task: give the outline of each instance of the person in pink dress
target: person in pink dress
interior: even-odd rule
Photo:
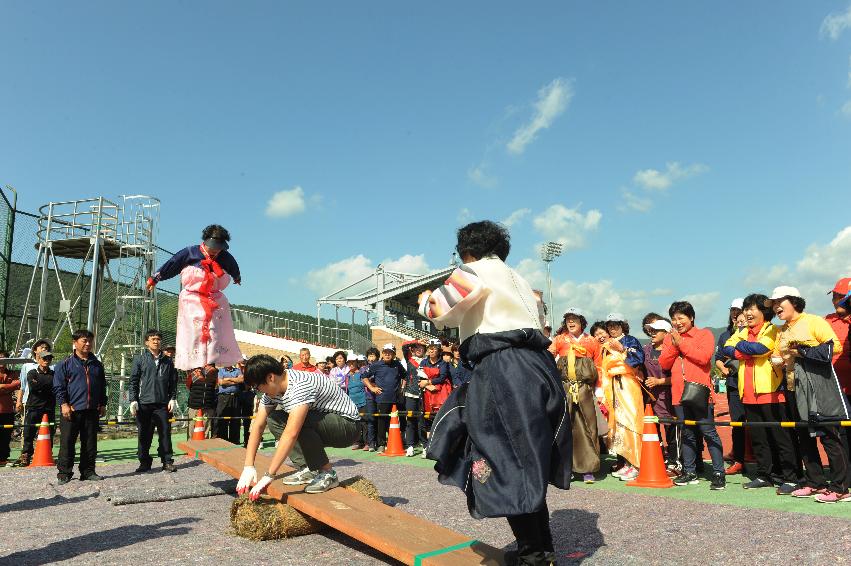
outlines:
[[[203,229],[201,244],[186,247],[163,264],[160,268],[147,282],[148,289],[152,290],[157,283],[180,274],[183,288],[179,295],[176,336],[175,368],[187,371],[210,364],[218,366],[235,366],[243,357],[235,338],[229,302],[222,292],[232,280],[237,284],[241,283],[239,267],[234,257],[227,251],[230,234],[223,226],[213,224]]]

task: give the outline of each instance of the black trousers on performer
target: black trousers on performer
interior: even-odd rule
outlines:
[[[542,565],[550,565],[556,562],[549,520],[549,512],[546,504],[542,509],[534,513],[506,517],[517,541],[517,564]]]
[[[98,410],[94,409],[72,411],[70,421],[60,416],[60,447],[57,468],[59,478],[69,478],[73,476],[73,468],[76,455],[76,443],[79,436],[81,447],[79,464],[80,476],[83,480],[95,473],[95,463],[97,452],[97,432],[99,416]]]
[[[780,482],[797,484],[799,480],[797,454],[791,432],[787,429],[778,427],[774,428],[749,427],[752,446],[757,465],[757,477],[766,481],[775,481],[774,474],[779,475]],[[747,422],[783,422],[789,420],[784,403],[769,403],[765,404],[744,404]]]
[[[12,434],[12,429],[3,427],[0,430],[0,461],[8,461],[10,454],[10,446]],[[14,425],[14,418],[15,414],[11,412],[7,413],[0,413],[0,425]]]
[[[215,415],[217,419],[214,425],[217,437],[224,439],[233,444],[239,444],[239,440],[241,424],[239,419],[235,418],[226,419],[220,417],[238,417],[241,415],[240,396],[237,392],[233,394],[219,394],[217,400],[217,406]]]
[[[173,463],[173,454],[171,438],[171,425],[169,421],[170,415],[167,408],[167,404],[140,404],[136,416],[138,432],[138,447],[137,454],[140,463],[147,466],[152,465],[152,458],[149,454],[153,436],[155,426],[158,434],[158,454],[163,464]]]

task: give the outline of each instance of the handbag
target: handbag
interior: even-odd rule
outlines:
[[[685,376],[684,359],[680,356],[684,386],[681,398],[681,405],[689,408],[703,419],[708,411],[709,398],[711,392],[709,387],[699,383],[686,380]]]

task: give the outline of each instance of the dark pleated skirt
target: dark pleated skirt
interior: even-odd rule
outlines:
[[[437,461],[435,468],[442,483],[454,485],[466,492],[470,514],[475,518],[511,516],[536,512],[544,506],[548,483],[565,490],[570,486],[572,457],[571,424],[567,412],[567,402],[561,379],[551,354],[545,350],[550,341],[537,330],[523,329],[506,332],[474,335],[461,345],[462,358],[473,367],[471,381],[453,392],[435,419],[429,444],[428,455]]]

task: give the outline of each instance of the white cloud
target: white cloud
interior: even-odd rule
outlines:
[[[523,153],[528,145],[532,142],[541,130],[549,128],[555,119],[565,111],[574,94],[572,81],[558,78],[539,90],[534,114],[529,122],[518,128],[506,147],[510,153],[518,155]]]
[[[386,260],[382,263],[387,270],[413,274],[423,274],[427,273],[431,270],[427,263],[423,254],[417,255],[406,254],[399,258],[394,260]]]
[[[706,172],[709,170],[708,166],[698,163],[689,165],[684,167],[678,162],[668,162],[664,172],[654,169],[647,169],[636,172],[633,178],[633,182],[647,190],[651,190],[664,191],[670,188],[674,183]]]
[[[289,190],[283,190],[275,193],[268,202],[266,210],[266,215],[274,218],[281,218],[303,213],[306,208],[304,191],[301,186],[296,186]]]
[[[707,325],[707,321],[711,319],[717,306],[720,295],[721,294],[717,291],[703,293],[691,294],[686,295],[681,299],[690,302],[694,308],[696,316],[696,323],[699,327]]]
[[[301,282],[320,295],[325,295],[348,284],[352,283],[373,273],[377,266],[373,261],[362,254],[354,256],[330,263],[322,267],[308,271],[306,275],[296,283]],[[406,254],[398,258],[388,258],[380,263],[388,270],[416,274],[425,274],[432,270],[422,254],[418,255]]]
[[[561,243],[566,251],[583,247],[586,242],[586,233],[594,231],[598,228],[602,215],[599,210],[593,209],[584,214],[578,209],[581,207],[568,208],[560,204],[554,204],[533,219],[533,225],[538,232],[549,240]]]
[[[487,172],[487,167],[485,163],[480,164],[467,170],[467,176],[468,180],[477,185],[484,188],[494,188],[497,184],[498,181],[496,177]]]
[[[653,207],[653,203],[651,199],[639,196],[628,189],[622,189],[621,192],[622,199],[617,206],[618,210],[622,212],[632,211],[643,212],[648,212]]]
[[[851,118],[851,100],[845,102],[843,106],[840,108],[840,112],[843,116],[847,118]]]
[[[552,289],[554,308],[551,308],[551,318],[555,326],[559,325],[564,312],[569,307],[577,307],[583,310],[589,325],[597,320],[602,320],[609,312],[620,312],[625,315],[633,328],[637,328],[644,315],[652,311],[664,314],[672,301],[670,289],[637,290],[633,289],[618,290],[612,280],[606,279],[595,281],[580,282],[571,280],[561,280],[553,275],[552,282]],[[533,259],[523,259],[514,268],[535,288],[543,290],[546,295],[546,272],[542,261]],[[544,299],[549,304],[549,295]],[[632,332],[640,334],[640,330]]]
[[[506,218],[500,221],[500,223],[509,228],[510,228],[515,224],[531,213],[531,209],[527,208],[522,208],[513,212]]]
[[[457,223],[460,225],[466,224],[472,220],[472,214],[470,210],[466,207],[460,209],[456,217]]]
[[[820,33],[821,37],[828,37],[832,40],[837,40],[847,28],[851,27],[851,4],[844,13],[830,13],[823,21],[820,28]]]

